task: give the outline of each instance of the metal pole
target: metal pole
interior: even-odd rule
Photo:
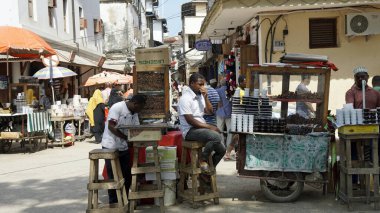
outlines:
[[[362,89],[363,103],[363,109],[367,108],[366,107],[366,103],[365,92],[366,81],[364,80],[362,80]]]
[[[54,93],[53,80],[53,72],[52,59],[53,58],[49,57],[49,69],[50,79],[50,83],[52,91],[52,97],[54,106],[55,104],[55,97]]]

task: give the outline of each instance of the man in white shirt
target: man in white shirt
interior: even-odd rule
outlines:
[[[188,89],[184,89],[182,96],[179,101],[178,107],[179,113],[180,127],[184,139],[190,141],[196,141],[205,143],[205,147],[200,158],[200,165],[202,172],[207,173],[209,170],[208,163],[208,157],[213,151],[215,152],[212,157],[215,167],[223,157],[225,153],[225,148],[222,142],[221,131],[214,125],[207,124],[203,117],[205,113],[209,114],[213,114],[213,107],[208,99],[207,92],[205,85],[205,79],[200,73],[195,73],[190,76],[189,82],[190,86]]]
[[[131,183],[131,169],[129,165],[130,158],[128,150],[128,138],[126,129],[121,130],[116,128],[121,125],[139,125],[139,121],[138,114],[144,107],[146,103],[146,97],[143,95],[134,95],[129,102],[122,101],[115,104],[110,108],[101,144],[104,149],[118,149],[119,153],[119,159],[122,172],[123,176],[125,180],[125,188],[128,193]],[[109,203],[116,203],[117,201],[116,190],[108,190],[109,198]],[[105,160],[106,164],[107,172],[109,178],[113,180],[113,174],[112,172],[110,160]]]

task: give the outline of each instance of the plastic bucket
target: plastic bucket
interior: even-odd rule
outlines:
[[[171,206],[176,204],[176,180],[164,180],[162,181],[162,185],[164,192],[164,206]],[[159,198],[156,198],[154,199],[155,205],[159,206]]]

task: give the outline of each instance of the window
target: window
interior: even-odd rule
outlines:
[[[49,5],[48,10],[49,25],[50,27],[54,27],[54,7],[50,7]]]
[[[309,45],[310,49],[319,48],[328,48],[337,47],[337,22],[336,18],[325,18],[321,19],[310,19],[309,22]]]
[[[67,0],[63,0],[63,11],[64,31],[67,32],[68,32],[69,27],[68,26],[68,20],[69,22],[67,14],[67,9],[68,3],[67,5]]]
[[[188,39],[189,45],[188,43],[189,48],[194,48],[195,47],[196,35],[192,34],[190,35],[188,35]]]
[[[83,12],[83,8],[79,7],[79,12],[80,30],[83,30],[87,28],[87,21],[84,17]]]
[[[28,13],[30,18],[33,18],[33,11],[34,9],[33,4],[33,0],[28,0]]]

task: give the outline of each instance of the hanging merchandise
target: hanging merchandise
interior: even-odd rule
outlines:
[[[222,62],[219,62],[218,71],[219,74],[224,74],[225,68],[224,70],[224,65],[225,67],[224,61],[220,61]]]

